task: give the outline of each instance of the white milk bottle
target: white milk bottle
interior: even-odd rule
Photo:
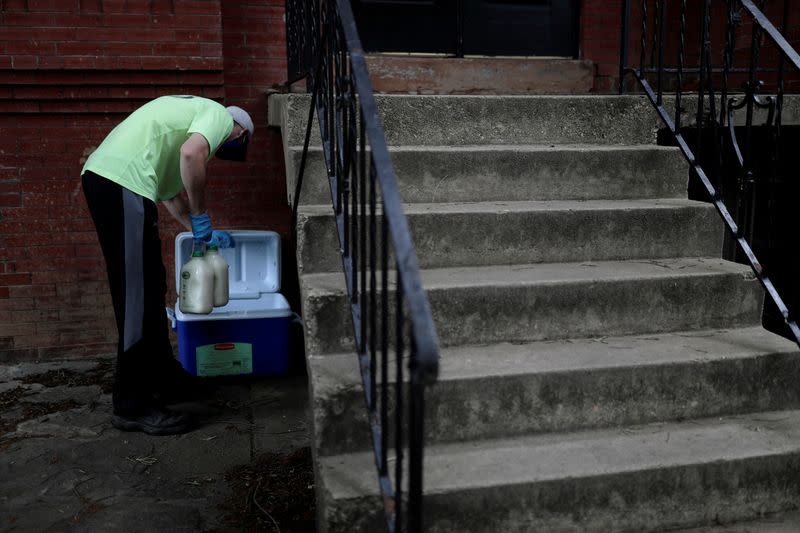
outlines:
[[[210,245],[207,250],[205,256],[205,260],[209,265],[213,271],[214,275],[213,304],[216,308],[226,305],[229,300],[229,266],[218,250],[217,246]]]
[[[208,314],[213,310],[214,274],[212,268],[204,259],[204,254],[202,246],[196,244],[192,253],[192,258],[182,267],[180,277],[179,306],[181,311],[185,313]]]

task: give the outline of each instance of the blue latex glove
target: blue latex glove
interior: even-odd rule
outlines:
[[[213,230],[210,240],[206,241],[207,245],[216,245],[219,249],[226,248],[230,248],[235,247],[235,242],[232,236],[227,232],[219,230]]]
[[[208,216],[207,211],[199,215],[190,215],[193,236],[195,240],[207,242],[212,238],[212,229],[210,217]]]

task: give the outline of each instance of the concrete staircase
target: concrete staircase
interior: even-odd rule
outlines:
[[[425,488],[428,532],[615,531],[660,530],[742,520],[797,507],[800,502],[800,409],[800,369],[797,346],[759,327],[763,292],[747,267],[720,260],[723,227],[711,206],[686,200],[687,167],[677,150],[654,145],[658,120],[643,97],[566,97],[384,96],[379,103],[442,346],[441,378],[427,395]],[[321,532],[380,532],[381,509],[339,260],[329,198],[319,147],[312,150],[300,210],[297,254],[303,299]],[[282,127],[290,192],[302,146],[308,97],[277,94],[270,99],[270,124]]]

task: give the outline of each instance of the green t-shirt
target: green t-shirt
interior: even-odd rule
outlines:
[[[171,199],[183,189],[180,171],[180,148],[192,133],[199,133],[207,140],[209,147],[209,160],[233,130],[233,118],[221,104],[206,98],[190,96],[164,96],[155,99],[136,110],[115,128],[89,157],[83,168],[82,173],[88,170],[115,182],[128,189],[155,202]]]

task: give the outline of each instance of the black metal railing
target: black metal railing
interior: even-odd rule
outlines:
[[[792,249],[796,248],[794,228],[778,228],[775,222],[781,200],[781,183],[795,182],[786,174],[797,168],[796,150],[786,150],[787,129],[783,124],[786,84],[800,82],[800,57],[764,13],[765,2],[756,3],[751,0],[722,0],[695,2],[684,0],[623,0],[622,5],[620,72],[620,94],[630,89],[630,80],[643,91],[657,111],[670,141],[679,147],[690,167],[690,179],[717,209],[728,231],[729,256],[750,265],[768,294],[767,302],[781,319],[782,333],[800,344],[800,329],[772,279],[782,277],[781,292],[797,298],[796,272],[782,271],[780,258],[775,246],[760,243],[784,232],[792,233]],[[785,32],[789,20],[791,0],[766,5]],[[769,256],[772,260],[762,264],[755,252]],[[786,206],[784,210],[797,211],[795,206]]]
[[[312,94],[303,153],[294,193],[293,222],[295,226],[314,114],[319,124],[349,301],[384,512],[388,531],[422,531],[424,388],[437,380],[439,359],[438,342],[430,307],[421,283],[418,264],[394,172],[349,0],[286,0],[287,24],[299,24],[299,28],[287,28],[287,35],[306,35],[301,39],[291,39],[289,56],[299,60],[289,65],[289,78],[308,73],[308,88]],[[394,449],[394,469],[390,469],[390,451]]]

